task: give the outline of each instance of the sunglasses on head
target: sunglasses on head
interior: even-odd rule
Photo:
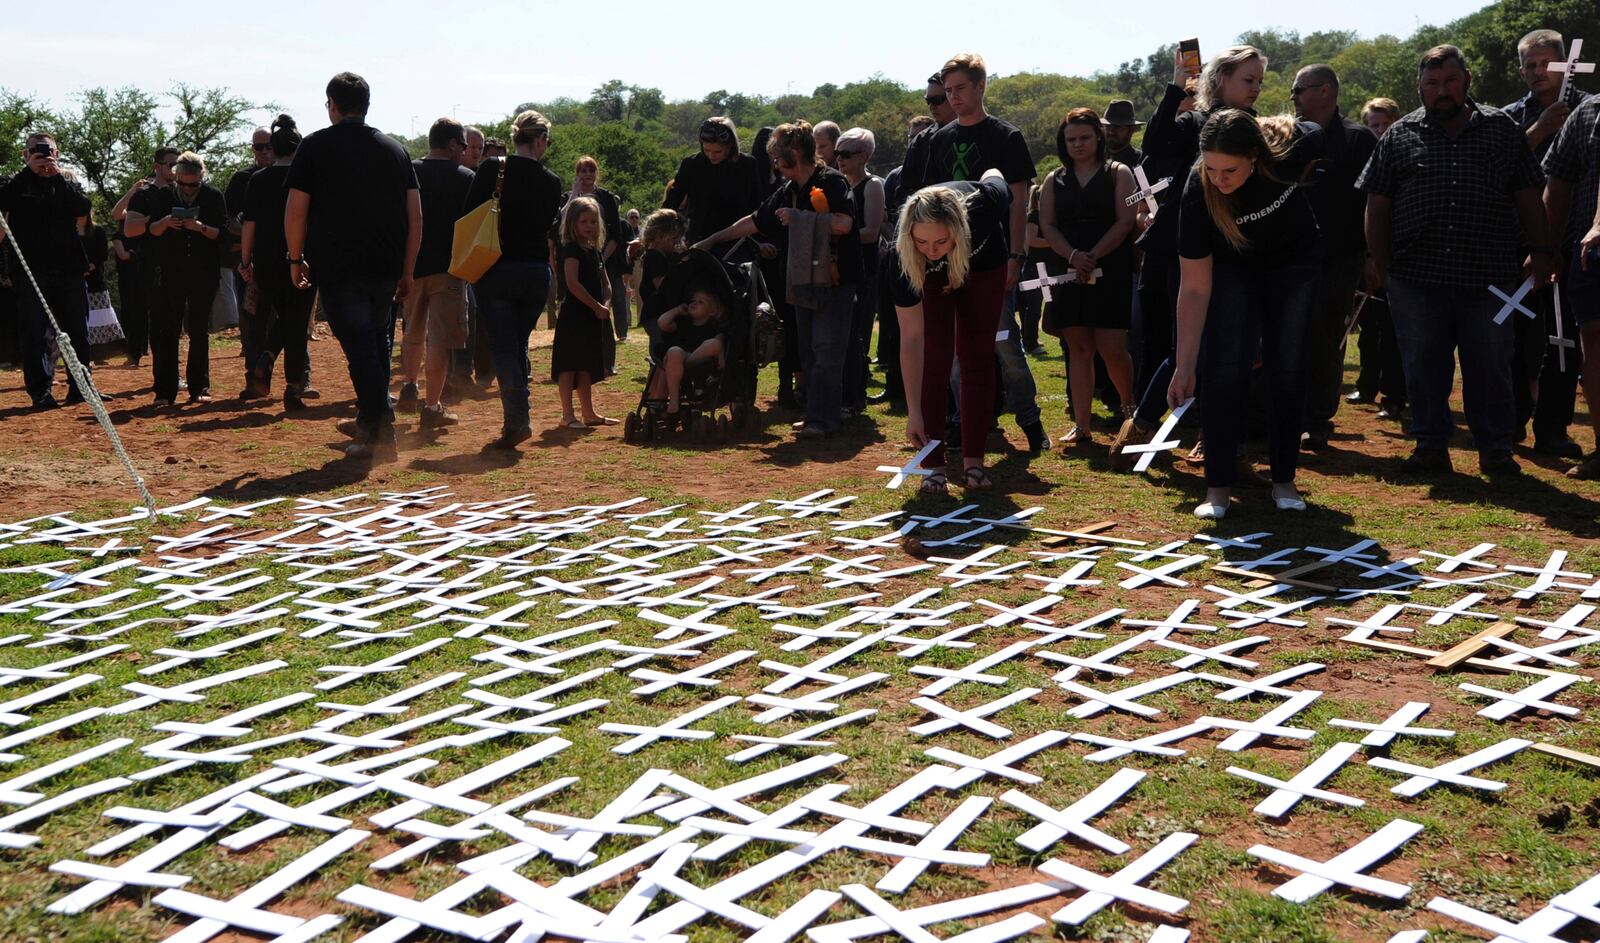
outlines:
[[[946,104],[948,96],[943,94],[938,95],[931,95],[925,96],[925,102],[931,107],[937,107]]]
[[[707,122],[701,126],[699,137],[702,142],[719,143],[727,143],[733,140],[734,134],[728,127],[718,122]]]

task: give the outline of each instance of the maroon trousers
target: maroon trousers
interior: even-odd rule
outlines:
[[[1003,267],[969,273],[962,287],[949,291],[945,272],[930,272],[925,280],[922,301],[924,328],[924,360],[921,401],[925,432],[931,438],[944,441],[952,357],[959,358],[963,458],[982,459],[993,418],[996,385],[995,338],[1006,290],[1007,268]],[[925,459],[924,468],[943,468],[947,462],[942,445]]]

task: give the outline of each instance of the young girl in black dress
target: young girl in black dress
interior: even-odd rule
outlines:
[[[616,424],[618,420],[597,414],[592,404],[591,385],[605,376],[602,328],[610,327],[610,284],[603,276],[600,249],[605,237],[599,204],[591,197],[578,197],[570,201],[562,218],[562,263],[567,295],[561,306],[554,338],[551,373],[558,386],[563,411],[562,424],[573,429]],[[574,414],[572,396],[575,387],[582,412],[581,419]]]

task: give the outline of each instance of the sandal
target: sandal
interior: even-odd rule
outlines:
[[[574,419],[563,423],[564,427],[568,429],[579,430],[585,430],[590,427],[583,421],[578,419]]]
[[[948,495],[948,483],[947,476],[942,472],[934,472],[924,476],[918,490],[920,495],[941,496]]]
[[[1061,447],[1065,451],[1092,445],[1094,444],[1092,433],[1082,426],[1075,425],[1058,440]]]
[[[963,477],[963,489],[968,492],[980,492],[992,490],[995,484],[982,466],[975,466],[965,469]]]
[[[597,416],[596,418],[583,420],[585,425],[591,427],[609,426],[618,424],[619,420],[611,417]]]

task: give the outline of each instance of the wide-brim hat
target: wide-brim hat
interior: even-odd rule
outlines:
[[[1116,100],[1109,103],[1101,122],[1106,125],[1133,126],[1141,126],[1145,123],[1136,119],[1133,103],[1129,100]]]

